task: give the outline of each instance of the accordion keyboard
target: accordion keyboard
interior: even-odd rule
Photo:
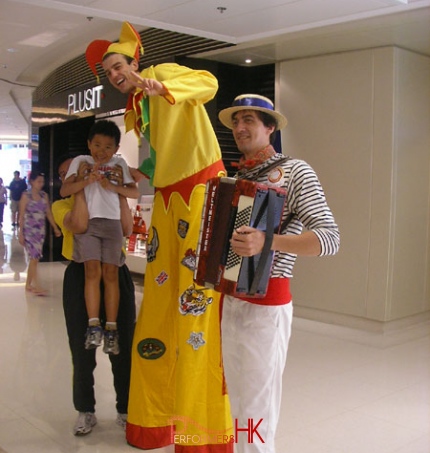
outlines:
[[[250,225],[251,218],[254,200],[254,198],[246,196],[240,196],[238,204],[238,208],[234,224],[234,230],[235,230],[242,226],[246,225],[246,226]],[[240,266],[242,261],[242,257],[238,255],[229,247],[226,262],[224,274],[224,278],[231,280],[236,281],[240,270]]]

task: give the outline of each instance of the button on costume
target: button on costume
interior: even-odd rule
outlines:
[[[231,453],[234,447],[230,440],[233,433],[229,402],[224,381],[221,352],[219,305],[220,294],[193,284],[193,275],[201,216],[207,179],[225,174],[219,146],[204,105],[215,96],[218,86],[216,78],[208,72],[168,63],[150,67],[140,72],[141,78],[151,78],[162,82],[167,91],[165,96],[146,96],[139,88],[130,94],[125,115],[126,128],[144,136],[150,145],[150,156],[138,169],[147,176],[155,188],[154,204],[147,246],[147,263],[144,285],[144,295],[136,327],[132,353],[132,371],[126,436],[129,444],[142,449],[153,449],[175,443],[175,452],[218,453]],[[111,53],[122,54],[138,60],[138,50],[141,46],[140,37],[130,24],[124,22],[119,43],[95,41],[87,48],[87,60],[96,73],[94,61],[102,61],[103,55]]]

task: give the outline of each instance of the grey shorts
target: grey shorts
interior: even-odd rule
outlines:
[[[122,252],[122,246],[123,234],[120,220],[116,220],[100,218],[94,218],[89,220],[87,232],[80,234],[74,234],[74,240],[73,261],[80,263],[92,260],[96,260],[105,263],[120,266],[124,263],[124,256]]]
[[[10,206],[12,213],[16,213],[19,212],[19,205],[20,201],[14,200],[11,199],[10,202],[11,200]]]

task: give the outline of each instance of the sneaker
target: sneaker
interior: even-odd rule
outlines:
[[[127,415],[126,413],[117,413],[116,424],[121,427],[121,428],[125,430],[126,429]]]
[[[105,330],[104,333],[104,343],[103,352],[104,352],[108,354],[116,355],[120,353],[119,344],[119,338],[118,331],[116,330]]]
[[[78,418],[75,423],[73,431],[75,436],[79,436],[89,434],[92,430],[92,428],[97,424],[97,419],[94,413],[88,412],[79,412]]]
[[[86,333],[85,338],[85,349],[93,349],[101,345],[102,341],[102,337],[103,331],[101,326],[89,326]]]

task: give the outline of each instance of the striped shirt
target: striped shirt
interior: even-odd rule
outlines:
[[[327,203],[322,187],[316,174],[309,164],[301,160],[291,158],[287,161],[283,160],[284,156],[278,153],[263,163],[249,170],[242,170],[235,176],[243,179],[252,180],[273,187],[281,187],[287,191],[287,196],[283,214],[284,221],[292,212],[293,216],[285,230],[280,233],[298,235],[302,233],[303,229],[314,232],[318,238],[321,246],[320,256],[336,254],[339,250],[340,240],[339,230],[332,213]],[[293,276],[293,268],[298,255],[276,251],[270,277],[285,278]],[[273,168],[266,173],[260,173],[264,168],[272,165],[276,160],[280,160],[280,165]]]

